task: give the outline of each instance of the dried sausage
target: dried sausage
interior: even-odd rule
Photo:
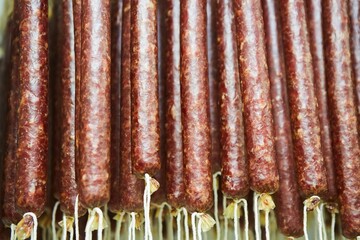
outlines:
[[[75,61],[73,13],[73,9],[72,0],[64,0],[61,4],[62,13],[60,21],[61,31],[60,43],[62,56],[60,66],[60,87],[59,91],[61,98],[59,105],[60,108],[54,111],[59,111],[60,120],[60,141],[59,174],[58,179],[60,183],[59,186],[59,197],[61,209],[67,216],[74,216],[75,200],[78,193],[78,189],[75,177]],[[79,207],[78,212],[80,216],[85,214],[85,208]]]
[[[131,99],[130,65],[131,58],[130,53],[130,41],[131,33],[130,29],[131,17],[131,0],[124,0],[123,3],[122,43],[121,52],[122,50],[121,63],[121,93],[120,134],[120,140],[121,138],[120,147],[121,160],[120,165],[120,180],[119,178],[120,187],[118,191],[120,192],[119,206],[119,210],[123,210],[129,212],[133,212],[140,211],[143,207],[143,201],[144,181],[138,178],[132,173],[131,144]]]
[[[164,41],[163,53],[165,54],[163,64],[165,75],[165,87],[166,105],[165,109],[166,149],[166,194],[168,203],[175,208],[179,208],[184,205],[185,197],[183,169],[183,149],[182,140],[181,109],[180,75],[180,2],[176,0],[166,0],[164,6],[163,12],[169,14],[165,14],[164,25],[167,36]]]
[[[19,85],[18,128],[18,140],[17,145],[16,158],[22,160],[17,162],[17,171],[16,194],[18,196],[16,204],[19,213],[32,212],[40,216],[44,210],[46,201],[47,161],[48,157],[48,52],[47,35],[48,21],[47,17],[48,9],[47,1],[43,0],[36,0],[29,2],[19,1],[18,6],[20,9],[20,21],[19,29],[20,33],[19,44],[20,48],[19,71],[20,80]]]
[[[79,120],[80,125],[79,134],[79,177],[78,181],[79,195],[80,202],[87,208],[99,207],[105,205],[108,201],[110,197],[110,111],[110,23],[110,0],[86,0],[82,2],[81,49],[81,59],[80,106],[81,116]]]
[[[217,172],[221,170],[221,164],[220,153],[221,149],[220,142],[220,122],[219,95],[218,91],[219,77],[219,72],[217,58],[218,58],[217,53],[216,40],[217,42],[216,28],[216,0],[207,0],[207,43],[208,67],[209,89],[210,120],[211,140],[211,155],[212,171],[213,173]]]
[[[261,0],[251,1],[243,1],[237,0],[234,5],[236,15],[237,33],[238,31],[237,41],[239,52],[239,57],[241,86],[244,109],[244,115],[245,134],[247,153],[249,165],[250,187],[253,190],[262,193],[272,193],[277,191],[279,184],[279,178],[275,158],[275,148],[273,122],[271,108],[270,83],[268,76],[268,71],[266,59],[264,28],[261,5]]]
[[[206,50],[206,0],[185,0],[180,2],[180,19],[182,20],[180,24],[180,70],[181,74],[180,79],[181,88],[182,120],[183,130],[182,134],[183,140],[183,149],[185,188],[186,205],[189,211],[204,212],[210,208],[213,203],[210,152],[211,142],[208,91],[208,66]]]
[[[137,0],[132,0],[131,15],[131,77],[132,127],[132,160],[133,170],[138,176],[142,176],[146,173],[153,177],[161,166],[159,154],[160,144],[158,90],[158,73],[157,64],[158,60],[157,39],[157,1],[153,0],[147,0],[143,1]]]
[[[303,233],[303,224],[302,219],[303,217],[301,197],[298,191],[298,185],[296,179],[295,163],[293,158],[290,120],[287,93],[285,68],[284,63],[281,33],[281,28],[277,1],[271,0],[262,0],[267,52],[267,61],[269,69],[269,76],[271,88],[272,109],[274,121],[276,155],[279,172],[279,190],[274,194],[274,198],[276,207],[275,210],[277,225],[282,233],[287,236],[300,237]]]
[[[216,6],[216,22],[218,54],[219,78],[220,121],[221,123],[220,133],[221,139],[221,190],[227,197],[238,198],[245,197],[249,191],[248,165],[246,160],[245,147],[244,128],[242,110],[242,102],[240,85],[237,44],[236,41],[236,29],[232,1],[230,0],[219,0]]]
[[[322,17],[324,29],[324,45],[326,74],[332,138],[333,142],[337,181],[336,180],[340,207],[340,216],[343,235],[348,238],[354,238],[360,234],[360,177],[359,173],[360,163],[360,157],[359,140],[357,130],[357,124],[356,108],[354,92],[354,86],[351,74],[351,61],[349,31],[349,19],[347,13],[347,2],[339,0],[335,1],[324,0],[323,3],[323,13]]]
[[[121,52],[122,26],[123,1],[112,1],[111,4],[111,150],[110,154],[111,168],[111,193],[110,200],[108,204],[109,210],[115,212],[119,211],[119,204],[121,195],[120,186],[120,169],[121,159],[120,155],[121,129],[120,121],[121,115]]]
[[[310,0],[306,2],[307,23],[309,36],[310,51],[311,51],[314,76],[315,93],[318,105],[318,110],[320,125],[321,140],[322,152],[326,168],[327,184],[328,188],[326,192],[323,196],[327,201],[336,201],[337,194],[336,192],[334,163],[331,144],[330,127],[329,116],[327,102],[325,71],[323,47],[322,25],[321,16],[321,0]]]
[[[325,192],[327,188],[326,171],[322,154],[320,135],[320,125],[318,117],[317,105],[314,86],[312,63],[309,42],[307,35],[305,9],[304,2],[299,0],[292,1],[288,0],[282,0],[280,3],[282,7],[281,13],[284,50],[287,74],[287,82],[293,143],[293,149],[297,170],[298,182],[302,196],[305,198],[315,195],[319,195]]]

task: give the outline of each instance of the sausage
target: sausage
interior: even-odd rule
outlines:
[[[78,181],[79,195],[79,199],[83,206],[87,208],[101,207],[107,203],[110,197],[110,117],[111,113],[110,108],[110,70],[111,66],[110,51],[110,0],[105,0],[101,1],[95,0],[84,0],[82,4],[81,49],[81,74],[80,91],[81,113],[79,135],[79,177]]]
[[[289,1],[291,0],[281,0],[282,10],[280,14],[283,28],[283,34],[284,52],[287,74],[287,86],[288,90],[293,143],[293,151],[295,159],[297,171],[297,179],[300,189],[301,195],[305,198],[315,195],[322,195],[327,189],[326,171],[322,154],[320,134],[320,124],[318,116],[317,105],[315,93],[311,55],[307,34],[305,10],[304,2],[299,0]]]
[[[138,176],[142,176],[147,173],[151,176],[155,175],[161,166],[159,154],[160,144],[160,140],[158,98],[158,73],[157,64],[158,60],[157,39],[157,1],[153,0],[133,0],[131,10],[131,78],[132,124],[132,160],[133,170]]]
[[[276,206],[275,211],[278,228],[284,235],[294,237],[299,237],[303,235],[303,223],[302,200],[298,190],[298,185],[296,179],[295,163],[293,156],[289,110],[289,105],[286,84],[286,79],[281,32],[281,28],[279,14],[278,2],[273,0],[263,0],[262,2],[267,52],[267,60],[271,90],[272,110],[274,121],[275,141],[275,145],[277,164],[279,172],[279,189],[274,195],[275,204]]]
[[[220,154],[221,150],[220,141],[220,129],[221,125],[220,121],[219,92],[218,88],[219,80],[219,72],[217,58],[218,58],[216,48],[217,50],[216,43],[217,39],[216,30],[216,0],[207,0],[207,42],[208,64],[209,91],[210,117],[211,143],[211,157],[212,173],[217,173],[215,172],[221,171],[221,161]]]
[[[321,15],[321,0],[310,0],[306,2],[307,24],[308,28],[310,49],[312,57],[312,63],[314,75],[314,79],[315,93],[318,105],[318,110],[320,125],[321,142],[322,152],[326,168],[327,185],[328,187],[326,192],[323,197],[328,201],[336,201],[337,196],[335,180],[335,176],[334,163],[331,144],[330,127],[329,116],[327,102],[327,97],[325,73],[323,46],[322,26]]]
[[[163,68],[165,72],[165,95],[166,99],[165,106],[166,158],[166,194],[168,203],[175,208],[181,208],[185,203],[185,192],[184,179],[182,131],[181,118],[181,103],[180,80],[180,2],[176,0],[165,0],[163,12],[169,14],[164,14],[164,27],[164,31],[167,35],[164,42],[163,52],[164,52]]]
[[[212,186],[211,159],[210,151],[211,143],[210,127],[209,106],[208,63],[206,49],[206,0],[185,0],[180,2],[180,41],[180,66],[181,102],[182,114],[181,116],[183,129],[182,133],[183,143],[184,178],[186,207],[191,212],[205,212],[213,205]]]
[[[352,61],[352,67],[353,75],[355,86],[356,98],[357,102],[358,122],[360,121],[360,115],[359,117],[360,111],[360,2],[357,0],[348,0],[348,10],[350,26],[350,46]]]
[[[221,123],[220,133],[222,146],[221,144],[221,188],[223,193],[228,197],[239,199],[246,196],[249,191],[249,186],[248,165],[245,154],[244,124],[243,121],[241,96],[238,59],[236,37],[236,29],[232,1],[228,0],[219,0],[216,6],[216,22],[218,54],[219,78],[220,121]]]
[[[120,148],[121,137],[120,135],[121,129],[120,125],[121,107],[121,51],[122,23],[123,1],[112,1],[111,4],[111,150],[110,154],[111,168],[111,192],[110,199],[108,204],[109,210],[115,213],[119,211],[119,204],[121,191],[119,191],[120,187],[120,163],[121,165]]]
[[[357,130],[357,122],[356,109],[353,80],[351,74],[351,63],[349,31],[349,19],[347,13],[347,2],[339,0],[335,1],[323,0],[323,13],[322,17],[324,30],[324,45],[326,76],[330,114],[330,122],[334,153],[335,165],[337,180],[336,178],[340,209],[340,216],[343,235],[348,238],[354,238],[360,235],[360,178],[359,174],[360,162],[360,157],[359,140]]]
[[[160,143],[159,154],[161,165],[160,169],[158,171],[154,176],[154,177],[158,182],[160,186],[152,195],[151,200],[152,203],[159,205],[166,201],[166,193],[165,189],[166,181],[166,154],[165,147],[166,149],[165,128],[165,71],[163,67],[164,61],[163,61],[165,53],[163,50],[164,40],[166,42],[167,34],[164,30],[164,20],[166,13],[163,12],[164,5],[164,1],[158,1],[157,8],[157,28],[158,50],[158,95],[159,123]]]
[[[76,179],[78,183],[79,171],[80,152],[79,145],[79,133],[80,129],[81,107],[81,102],[80,98],[81,94],[80,88],[81,76],[81,27],[82,5],[81,0],[73,0],[73,8],[74,24],[75,56],[75,163]]]
[[[35,0],[30,2],[19,1],[17,5],[20,10],[20,21],[19,29],[20,33],[19,44],[20,48],[19,71],[20,80],[19,85],[18,128],[17,133],[18,137],[16,154],[16,158],[22,160],[17,162],[17,169],[16,194],[17,198],[16,205],[19,213],[32,212],[39,217],[44,210],[46,202],[47,161],[48,157],[48,57],[47,32],[48,25],[47,14],[48,8],[47,1],[43,0]]]
[[[250,188],[255,191],[262,193],[271,193],[276,192],[279,186],[279,178],[275,158],[275,148],[273,122],[271,110],[270,81],[269,81],[267,64],[266,60],[264,28],[261,4],[261,0],[251,1],[242,1],[238,0],[234,2],[236,16],[237,32],[237,41],[239,52],[239,67],[241,83],[241,88],[244,107],[244,115],[245,134],[247,153],[249,165]]]
[[[59,197],[61,210],[68,216],[74,216],[75,201],[78,194],[78,189],[75,177],[76,173],[75,172],[75,55],[73,15],[73,7],[72,0],[64,0],[61,2],[62,14],[61,19],[59,19],[61,28],[61,35],[60,39],[61,53],[62,54],[60,66],[60,92],[61,100],[59,106],[61,107],[55,111],[59,111],[60,121],[60,154],[59,189]],[[79,206],[78,211],[79,216],[85,215],[85,209]]]
[[[11,21],[11,22],[8,26],[10,29],[6,31],[12,36],[8,36],[10,39],[10,59],[6,59],[5,61],[10,61],[10,85],[8,101],[6,141],[6,148],[3,163],[4,170],[3,171],[3,184],[4,188],[3,203],[3,214],[2,219],[5,225],[9,226],[12,224],[16,224],[20,221],[22,217],[16,210],[15,201],[16,203],[15,187],[17,175],[16,167],[17,163],[16,155],[17,143],[18,116],[17,111],[19,103],[19,77],[18,73],[19,67],[19,8],[15,6]]]
[[[123,11],[122,36],[121,49],[122,53],[121,60],[121,94],[120,133],[120,152],[121,156],[120,167],[120,180],[119,178],[120,188],[117,190],[120,191],[119,206],[119,210],[123,210],[129,212],[135,212],[140,211],[143,207],[143,203],[144,181],[138,178],[133,174],[132,170],[131,147],[131,127],[132,129],[131,120],[131,88],[130,73],[131,57],[130,53],[131,25],[131,0],[123,0]]]

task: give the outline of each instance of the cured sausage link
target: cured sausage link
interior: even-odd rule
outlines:
[[[121,140],[121,94],[121,69],[122,71],[121,63],[122,25],[123,1],[117,0],[111,2],[111,154],[111,193],[110,200],[108,204],[109,210],[115,213],[120,211],[119,203],[122,192],[120,189],[120,176],[121,152],[120,148]]]
[[[183,165],[182,127],[181,122],[181,103],[180,80],[180,3],[176,0],[166,0],[164,6],[164,13],[171,13],[169,14],[165,14],[165,32],[168,33],[164,43],[165,61],[164,59],[165,77],[165,87],[166,107],[165,111],[166,147],[166,157],[167,161],[166,168],[166,192],[167,200],[171,206],[178,208],[182,207],[185,202],[184,178],[183,173],[184,170]]]
[[[236,29],[234,17],[233,5],[231,0],[221,0],[217,2],[216,22],[218,54],[219,72],[220,81],[219,84],[220,113],[221,129],[220,127],[221,144],[221,159],[222,167],[221,188],[223,193],[228,197],[239,199],[246,196],[249,191],[249,186],[248,165],[245,156],[245,150],[244,127],[242,111],[242,101],[240,85],[237,44],[236,41]]]
[[[78,189],[75,177],[75,117],[75,51],[73,7],[72,0],[63,0],[61,4],[62,12],[61,21],[63,22],[60,24],[62,33],[61,34],[61,56],[60,87],[59,91],[61,95],[60,108],[56,110],[60,112],[60,143],[60,174],[59,178],[60,182],[59,187],[59,197],[61,209],[67,216],[74,216],[75,200],[78,193]],[[79,217],[85,213],[85,209],[80,207],[78,208]]]
[[[107,203],[110,197],[110,101],[110,27],[110,0],[82,0],[82,8],[81,49],[81,71],[80,94],[81,110],[79,136],[79,177],[78,181],[79,193],[79,199],[83,206],[87,208],[101,207]]]
[[[284,235],[294,237],[299,237],[303,235],[303,221],[302,203],[297,184],[296,177],[295,164],[293,156],[289,110],[287,94],[286,77],[285,71],[280,20],[279,15],[278,2],[273,0],[264,0],[262,1],[267,50],[267,61],[269,69],[269,76],[271,87],[272,109],[274,121],[276,155],[279,172],[279,190],[274,194],[274,198],[276,206],[275,211],[277,223],[280,230]]]
[[[132,0],[131,13],[131,91],[132,113],[132,159],[133,171],[139,176],[144,176],[147,172],[150,176],[154,176],[161,166],[159,153],[160,147],[159,112],[158,89],[158,70],[157,66],[158,62],[157,37],[157,1],[153,0]]]
[[[281,0],[280,5],[282,9],[281,14],[284,49],[287,77],[287,83],[289,99],[294,154],[297,170],[298,183],[303,197],[307,198],[313,195],[321,195],[327,190],[326,171],[322,154],[320,134],[320,123],[318,117],[317,102],[315,92],[311,54],[309,46],[309,40],[307,36],[307,30],[304,1],[300,0]]]
[[[36,0],[32,1],[20,1],[17,5],[20,10],[20,14],[19,29],[20,33],[19,42],[20,49],[19,72],[20,79],[19,86],[18,129],[18,147],[16,152],[17,164],[17,180],[16,185],[17,209],[20,213],[33,212],[39,217],[44,210],[46,201],[47,161],[48,159],[48,42],[48,20],[47,16],[48,10],[48,5],[46,0]]]
[[[310,51],[311,51],[314,76],[315,92],[318,105],[318,109],[321,134],[321,141],[322,151],[326,168],[327,184],[328,188],[326,194],[324,194],[324,198],[329,201],[334,201],[337,197],[335,178],[334,162],[333,157],[331,142],[329,117],[327,101],[327,97],[325,73],[325,67],[323,47],[323,42],[322,27],[321,14],[322,10],[321,6],[322,0],[308,0],[306,3],[307,23],[309,35]]]
[[[120,208],[125,211],[132,212],[140,211],[143,206],[144,181],[138,178],[134,175],[132,170],[131,147],[131,131],[132,127],[131,122],[131,91],[130,70],[131,58],[130,54],[131,24],[131,0],[123,0],[123,18],[122,39],[121,76],[121,121],[120,119],[121,125],[120,136],[121,140],[120,145],[121,156],[120,175],[120,192],[121,192],[119,204]]]
[[[185,0],[180,2],[180,40],[181,44],[180,49],[180,69],[181,75],[180,79],[181,89],[182,119],[183,133],[182,131],[183,142],[185,189],[186,205],[190,212],[204,212],[210,208],[213,203],[210,152],[211,143],[210,130],[208,79],[208,67],[206,46],[206,0]]]
[[[337,186],[339,200],[342,231],[343,235],[348,238],[354,238],[360,235],[360,177],[359,173],[360,163],[360,159],[359,138],[357,130],[358,122],[357,122],[355,98],[354,93],[354,86],[351,74],[351,59],[349,39],[349,19],[347,13],[347,1],[343,1],[339,0],[335,1],[324,0],[322,17],[324,29],[324,45],[327,86],[331,125],[335,164],[336,168]]]
[[[249,164],[250,188],[256,192],[265,193],[272,193],[277,191],[279,186],[279,178],[275,158],[275,146],[272,114],[271,107],[270,84],[266,59],[265,38],[261,2],[260,0],[251,1],[235,0],[235,6],[236,20],[238,36],[237,41],[239,52],[239,57],[241,86],[244,109],[244,114],[245,134],[247,153]]]

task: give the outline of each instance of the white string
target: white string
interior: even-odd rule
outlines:
[[[319,240],[323,240],[323,236],[322,232],[323,228],[322,223],[323,223],[322,219],[322,215],[319,206],[316,206],[316,209],[315,207],[317,214],[318,229],[319,233]]]
[[[235,240],[238,240],[239,238],[238,234],[238,230],[239,220],[237,215],[238,209],[238,205],[239,201],[234,201],[234,226]]]
[[[266,240],[270,240],[270,236],[269,221],[269,215],[270,211],[269,210],[265,210],[265,228],[266,236]]]
[[[16,240],[16,225],[15,224],[11,224],[10,226],[11,234],[10,240]]]
[[[128,240],[134,240],[136,239],[135,232],[135,217],[136,213],[135,212],[131,212],[130,215],[131,219],[128,230],[129,235],[128,236]]]
[[[160,205],[158,210],[159,210],[157,218],[158,222],[159,240],[163,240],[163,229],[162,218],[164,206],[164,204],[162,204]]]
[[[58,207],[60,203],[61,202],[57,201],[54,206],[52,214],[52,224],[51,222],[52,228],[52,238],[53,240],[57,240],[56,229],[56,214]]]
[[[42,239],[48,239],[46,238],[47,234],[47,229],[46,228],[42,228]]]
[[[94,211],[89,210],[89,218],[86,225],[85,230],[85,240],[91,240],[92,238],[92,234],[91,227],[93,223],[95,217],[94,215]]]
[[[181,213],[178,209],[176,218],[177,226],[177,238],[178,240],[182,239],[181,236]]]
[[[217,177],[221,175],[221,172],[215,172],[217,173],[213,174],[213,184],[214,202],[214,213],[216,228],[216,239],[219,240],[220,240],[221,234],[221,230],[219,218],[218,211],[218,184]]]
[[[335,240],[335,230],[336,216],[335,212],[332,212],[331,215],[331,240]]]
[[[255,220],[255,230],[256,240],[261,240],[261,232],[259,216],[258,203],[258,199],[260,195],[258,193],[254,193],[253,202],[253,208]]]
[[[245,240],[249,240],[249,228],[248,211],[248,207],[247,200],[245,199],[240,199],[240,201],[242,204],[244,209],[245,221]]]
[[[198,236],[198,240],[202,240],[202,226],[201,228],[202,223],[201,214],[200,214],[195,215],[199,218],[198,222],[197,231]]]
[[[320,211],[322,223],[322,230],[323,238],[325,239],[329,239],[327,238],[326,225],[324,221],[324,209],[325,203],[321,203],[320,206]]]
[[[104,218],[105,222],[110,224],[110,221],[108,213],[108,208],[107,203],[104,207]],[[107,228],[106,228],[104,232],[104,239],[111,239],[111,227]]]
[[[24,219],[26,216],[30,216],[32,218],[33,222],[33,227],[31,233],[31,240],[36,240],[37,238],[37,233],[38,221],[36,215],[32,212],[28,212],[24,214],[23,217]]]
[[[303,212],[303,228],[304,236],[305,240],[309,240],[308,234],[307,231],[307,209],[306,205],[304,205]]]
[[[115,240],[120,240],[121,225],[122,225],[123,218],[125,214],[125,212],[121,212],[119,218],[116,223],[115,238]]]
[[[196,219],[197,213],[192,213],[191,216],[192,230],[193,236],[193,240],[197,240],[196,224]]]
[[[144,239],[147,240],[152,240],[151,226],[150,219],[150,211],[151,193],[150,185],[151,183],[151,179],[149,175],[150,174],[145,174],[145,187],[143,199],[144,203],[144,208],[145,226],[145,234]]]
[[[70,230],[70,240],[73,240],[74,236],[74,230],[72,227]]]
[[[168,207],[169,214],[167,214],[166,221],[167,236],[167,240],[172,240],[174,239],[173,224],[173,215],[171,214],[172,210],[171,206],[169,204],[165,203],[163,204]]]
[[[66,227],[67,223],[66,223],[67,221],[66,216],[67,215],[63,214],[63,219],[62,234],[62,240],[66,240],[67,236],[67,225]]]
[[[186,209],[187,208],[182,208],[182,209],[184,216],[184,223],[185,239],[188,240],[189,240],[190,236],[189,238],[189,233],[188,218],[188,213]]]
[[[79,232],[78,214],[79,197],[79,195],[77,195],[75,201],[74,212],[75,228],[75,239],[78,240],[79,240],[80,235]]]
[[[225,240],[229,239],[227,238],[228,234],[228,220],[226,216],[224,216],[224,238]],[[227,207],[227,200],[226,196],[223,196],[223,209],[225,210]]]
[[[98,218],[98,223],[97,236],[97,240],[102,240],[103,236],[102,238],[102,232],[104,228],[103,220],[104,222],[104,217],[103,213],[101,209],[97,207],[96,206],[93,210],[96,214],[97,212]]]

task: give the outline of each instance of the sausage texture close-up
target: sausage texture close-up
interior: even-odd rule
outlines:
[[[228,0],[222,0],[217,3],[216,22],[218,54],[219,82],[219,92],[220,118],[221,126],[220,130],[221,142],[221,190],[225,196],[238,199],[246,196],[249,191],[249,180],[247,168],[248,168],[245,151],[244,126],[242,112],[242,102],[240,85],[238,57],[236,38],[236,28],[234,19],[233,6],[232,1]]]
[[[267,51],[267,60],[269,71],[269,76],[271,88],[272,108],[274,121],[275,141],[277,164],[279,172],[279,190],[274,194],[274,198],[276,207],[275,210],[277,225],[280,230],[284,235],[294,237],[299,237],[303,235],[302,208],[302,203],[296,179],[295,163],[294,161],[291,135],[291,131],[288,100],[282,41],[281,32],[281,27],[279,15],[279,5],[277,1],[271,0],[262,0]]]
[[[19,95],[18,118],[17,143],[16,158],[22,160],[17,162],[17,175],[16,188],[17,202],[16,200],[17,209],[20,213],[33,212],[39,217],[45,209],[46,199],[47,164],[48,154],[48,56],[47,31],[48,23],[47,16],[48,6],[46,0],[37,0],[32,2],[19,1],[16,7],[19,7],[19,47],[20,51],[19,68]]]
[[[288,96],[289,102],[293,144],[293,149],[297,170],[297,177],[300,190],[303,198],[307,198],[313,195],[321,195],[327,190],[326,171],[322,153],[320,133],[320,123],[318,117],[317,102],[313,76],[312,61],[307,30],[304,0],[280,0],[281,10],[280,12],[281,18],[287,79]]]
[[[157,39],[157,1],[153,0],[147,0],[143,1],[137,0],[133,0],[131,8],[131,96],[132,109],[131,118],[131,122],[132,132],[131,136],[132,142],[132,160],[133,170],[139,177],[143,176],[147,173],[151,176],[155,175],[161,166],[159,153],[160,147],[159,112],[158,89],[158,70],[157,66],[158,62]]]
[[[110,197],[110,109],[110,41],[110,0],[96,1],[98,0],[87,0],[82,2],[81,49],[81,69],[80,96],[80,107],[81,115],[79,121],[79,174],[78,178],[79,198],[84,207],[89,208],[100,207],[106,204]]]
[[[323,3],[323,13],[322,17],[324,29],[324,45],[326,73],[331,129],[334,151],[336,171],[336,180],[340,210],[340,214],[342,233],[346,238],[354,238],[360,235],[360,175],[358,174],[360,166],[360,160],[359,137],[357,131],[358,122],[357,121],[354,85],[351,73],[351,61],[349,35],[349,19],[347,13],[347,2],[339,0],[335,1],[325,0]]]
[[[237,38],[239,62],[239,68],[241,83],[241,88],[244,107],[243,114],[244,118],[246,147],[249,166],[250,188],[254,191],[261,193],[273,193],[277,191],[279,186],[279,177],[275,157],[275,136],[273,126],[273,118],[271,110],[271,105],[270,84],[266,59],[266,52],[264,26],[262,13],[261,0],[249,1],[236,0],[234,3],[237,32]]]
[[[205,212],[213,205],[212,188],[211,165],[210,154],[211,146],[209,107],[208,67],[206,45],[206,0],[185,0],[180,2],[180,19],[182,19],[180,26],[180,79],[181,89],[182,117],[181,115],[183,129],[182,133],[183,141],[184,174],[186,207],[190,212]]]

